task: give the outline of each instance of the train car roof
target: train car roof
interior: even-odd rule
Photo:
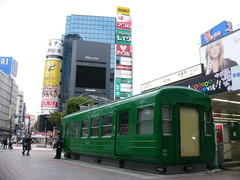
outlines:
[[[104,104],[93,106],[89,108],[82,110],[77,111],[70,114],[64,117],[71,117],[77,114],[82,113],[88,112],[92,110],[97,110],[97,109],[111,105],[120,105],[126,102],[129,102],[134,101],[140,99],[141,99],[150,95],[155,95],[162,91],[164,91],[170,89],[179,89],[191,91],[194,91],[204,95],[207,96],[209,96],[204,93],[200,92],[196,90],[185,87],[179,86],[166,86],[158,88],[149,90],[133,96],[118,100],[111,101]]]

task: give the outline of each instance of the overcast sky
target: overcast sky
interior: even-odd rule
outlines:
[[[240,28],[240,15],[239,10],[240,4],[240,0],[201,0],[197,1],[191,0],[170,0],[166,1],[152,0],[0,0],[0,56],[13,57],[18,61],[18,76],[16,80],[20,90],[24,91],[25,100],[27,107],[27,113],[36,115],[40,111],[44,64],[49,39],[60,39],[65,32],[66,16],[72,14],[116,17],[116,6],[130,7],[132,19],[133,70],[133,93],[136,94],[140,93],[142,84],[192,66],[196,65],[200,63],[199,53],[200,41],[200,35],[225,20],[233,23],[233,30]]]

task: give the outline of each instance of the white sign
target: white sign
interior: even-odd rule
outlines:
[[[196,76],[197,75],[203,74],[203,64],[199,64],[199,65],[194,66],[184,70],[174,73],[175,74],[168,75],[164,77],[160,78],[159,79],[148,82],[141,85],[141,90],[142,92],[147,90],[155,88],[166,85],[179,81],[192,77]]]

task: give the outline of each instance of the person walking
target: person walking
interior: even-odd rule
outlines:
[[[25,155],[25,151],[27,150],[27,134],[23,137],[22,138],[22,147],[23,149],[22,154]]]
[[[31,154],[29,153],[31,149],[31,145],[33,142],[30,134],[27,138],[26,143],[27,141],[27,151],[26,155],[28,156]]]
[[[61,159],[61,153],[63,146],[63,137],[62,139],[61,134],[59,130],[57,134],[58,136],[58,138],[56,144],[56,157],[55,155],[54,159]]]

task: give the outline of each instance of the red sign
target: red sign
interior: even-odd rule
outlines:
[[[131,54],[131,46],[129,45],[117,44],[116,50],[117,48],[116,53],[117,55],[124,56],[130,56]]]
[[[46,135],[46,132],[39,132],[36,134],[41,135]],[[53,132],[47,132],[47,135],[53,136]]]
[[[50,98],[46,99],[48,98],[43,98],[42,100],[41,107],[44,108],[58,108],[58,101],[53,100],[55,99]]]
[[[125,70],[132,71],[132,66],[122,65],[116,65],[116,69],[119,70]]]
[[[221,124],[217,124],[215,125],[216,129],[216,133],[217,143],[222,143],[223,141],[223,125]]]

